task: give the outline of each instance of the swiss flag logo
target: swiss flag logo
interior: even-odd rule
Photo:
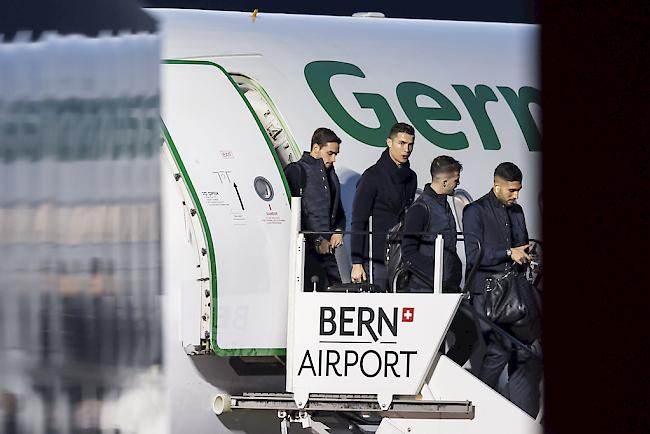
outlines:
[[[402,309],[402,322],[413,322],[414,318],[414,308],[412,307],[406,307]]]

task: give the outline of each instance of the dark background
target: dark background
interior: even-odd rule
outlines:
[[[541,7],[542,51],[543,143],[545,275],[544,336],[547,433],[650,433],[650,303],[648,277],[650,210],[648,111],[648,22],[650,3],[646,1],[604,2],[546,0]]]
[[[130,29],[134,31],[153,31],[156,25],[150,17],[138,10],[141,7],[189,8],[253,12],[256,8],[262,13],[285,13],[351,16],[354,12],[381,12],[390,18],[419,18],[449,20],[508,22],[525,23],[538,23],[539,10],[536,0],[473,0],[439,1],[413,0],[389,1],[385,0],[371,1],[352,1],[348,0],[314,1],[267,0],[263,1],[232,0],[33,0],[4,0],[0,8],[0,34],[5,34],[5,40],[11,40],[17,30],[31,29],[35,40],[43,31],[56,29],[61,34],[78,33],[93,37],[100,31],[110,29]]]
[[[537,0],[458,0],[454,1],[422,0],[389,1],[385,0],[373,1],[350,1],[342,0],[320,1],[306,1],[270,0],[264,1],[228,0],[139,0],[143,7],[163,7],[228,10],[233,11],[252,11],[257,8],[261,12],[268,12],[350,16],[356,12],[383,12],[387,18],[419,18],[448,20],[487,21],[533,23],[538,22],[537,15]]]

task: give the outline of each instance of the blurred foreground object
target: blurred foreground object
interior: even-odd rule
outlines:
[[[0,28],[0,432],[14,433],[120,432],[120,433],[164,433],[162,364],[159,174],[159,37],[152,33],[117,32],[120,26],[97,32],[96,38],[73,33],[63,11],[56,18],[66,23],[65,36],[51,23],[24,32]],[[91,31],[76,32],[94,36]]]

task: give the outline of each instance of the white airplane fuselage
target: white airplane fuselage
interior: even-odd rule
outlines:
[[[335,166],[342,185],[342,198],[349,225],[356,182],[363,171],[376,162],[385,147],[387,130],[397,121],[411,123],[416,130],[414,151],[409,159],[421,189],[430,180],[429,165],[434,157],[447,154],[463,163],[460,186],[475,200],[491,190],[493,169],[502,161],[515,162],[525,175],[518,203],[523,207],[530,237],[541,239],[541,116],[537,50],[539,30],[535,25],[268,14],[159,9],[150,11],[160,23],[163,60],[170,60],[162,68],[162,117],[167,129],[166,142],[176,142],[177,156],[169,150],[162,168],[164,285],[165,289],[165,367],[170,410],[170,432],[217,433],[243,432],[252,433],[280,432],[275,412],[262,412],[253,416],[234,414],[216,418],[210,406],[216,393],[284,392],[284,376],[237,376],[225,357],[217,355],[189,355],[188,347],[208,343],[220,355],[282,355],[286,326],[286,292],[288,240],[282,241],[288,226],[288,198],[280,168],[309,148],[311,135],[317,127],[329,127],[343,139]],[[253,166],[264,175],[276,197],[257,199],[257,173],[245,174]],[[227,97],[218,91],[231,85],[258,90],[245,104],[235,103],[238,95],[229,88]],[[247,129],[256,123],[272,137],[259,140],[259,148],[242,149],[254,140]],[[256,99],[272,105],[276,128],[268,127]],[[258,245],[229,239],[241,229],[242,236],[269,237]],[[282,155],[272,156],[265,144],[276,135],[285,145],[274,144]],[[201,222],[193,223],[192,200],[202,200]],[[185,197],[173,175],[181,172],[180,163],[184,164]],[[241,109],[241,114],[221,122],[210,117],[228,116]],[[193,188],[187,187],[187,180],[194,172]],[[201,119],[204,106],[213,112]],[[259,257],[271,265],[262,268]],[[213,72],[220,82],[210,82]],[[201,254],[204,243],[210,254]]]

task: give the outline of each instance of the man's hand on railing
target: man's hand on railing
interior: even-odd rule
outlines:
[[[354,283],[359,283],[367,280],[367,277],[364,269],[362,264],[353,264],[352,266],[351,277],[351,281]]]

